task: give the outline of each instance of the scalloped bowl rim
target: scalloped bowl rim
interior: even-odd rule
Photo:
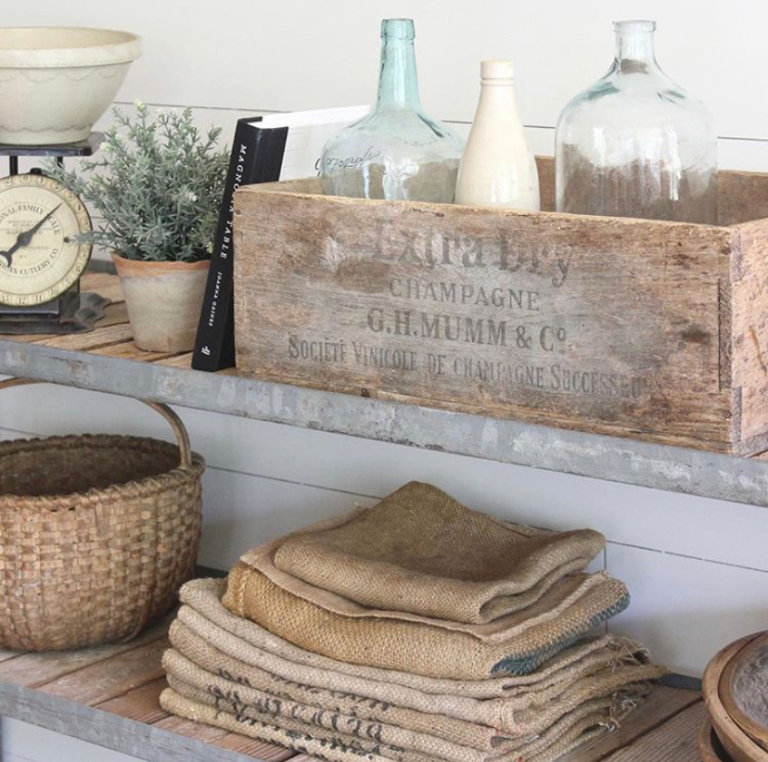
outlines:
[[[0,69],[74,68],[116,65],[130,63],[142,55],[142,37],[132,33],[118,30],[84,27],[43,26],[24,27],[0,27]],[[29,41],[25,46],[23,39],[26,34]],[[36,34],[38,44],[32,44]]]

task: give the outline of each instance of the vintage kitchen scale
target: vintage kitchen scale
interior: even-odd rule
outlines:
[[[37,168],[23,175],[18,172],[18,157],[55,157],[60,165],[65,158],[90,156],[97,150],[104,135],[93,131],[85,141],[65,145],[25,146],[0,145],[0,155],[9,157],[10,175],[0,179],[0,334],[60,334],[87,331],[102,317],[108,301],[97,294],[81,292],[79,281],[90,259],[92,245],[79,241],[78,234],[92,230],[89,212],[77,195]]]

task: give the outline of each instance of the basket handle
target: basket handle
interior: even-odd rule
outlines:
[[[188,433],[180,417],[166,404],[152,402],[144,400],[139,400],[162,416],[167,421],[174,433],[180,452],[180,467],[189,469],[192,465],[192,452]],[[10,378],[0,382],[0,390],[13,387],[41,383],[54,383],[22,378]]]

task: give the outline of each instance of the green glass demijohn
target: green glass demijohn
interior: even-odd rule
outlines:
[[[389,19],[382,22],[381,67],[377,102],[374,110],[367,116],[346,128],[325,146],[322,161],[322,178],[324,192],[329,195],[392,200],[409,200],[452,203],[454,199],[456,178],[464,142],[446,127],[424,113],[419,96],[414,45],[414,22],[409,19]]]

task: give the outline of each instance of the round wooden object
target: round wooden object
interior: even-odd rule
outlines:
[[[768,752],[757,745],[730,717],[723,706],[719,694],[719,685],[722,674],[730,660],[743,648],[759,635],[750,635],[731,644],[719,652],[708,664],[702,682],[702,690],[711,723],[723,747],[734,762],[768,762]]]
[[[733,762],[730,758],[720,742],[710,722],[706,721],[702,727],[698,739],[698,748],[702,762]]]
[[[724,708],[733,721],[754,741],[763,749],[768,750],[768,633],[763,633],[744,646],[727,664],[721,676],[719,687],[719,695]]]

